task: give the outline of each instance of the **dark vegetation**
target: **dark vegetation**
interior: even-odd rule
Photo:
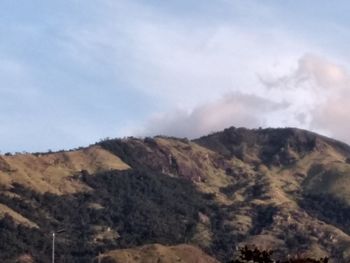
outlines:
[[[150,170],[150,168],[147,164],[140,162],[139,155],[143,154],[142,149],[143,151],[143,146],[141,149],[137,147],[136,146],[132,147],[132,142],[133,138],[129,138],[131,139],[127,142],[121,139],[104,140],[99,143],[100,146],[105,149],[118,156],[122,161],[126,163],[132,167],[137,167],[141,168],[145,170]],[[157,147],[157,145],[154,139],[150,138],[145,138],[145,143],[151,147]]]
[[[51,244],[50,240],[52,231],[64,229],[63,233],[57,235],[56,250],[58,262],[89,262],[99,251],[137,246],[150,243],[173,244],[185,243],[192,237],[198,218],[198,211],[209,214],[208,209],[214,209],[202,195],[196,191],[191,183],[159,174],[151,174],[145,171],[130,170],[122,172],[114,171],[93,175],[83,172],[80,178],[95,191],[64,196],[58,196],[47,193],[42,195],[17,185],[11,191],[21,196],[21,200],[17,198],[1,194],[0,201],[39,225],[41,230],[27,228],[15,224],[7,216],[0,221],[1,230],[0,235],[0,262],[13,262],[13,258],[25,251],[34,256],[36,262],[49,262],[47,258],[50,254]],[[95,234],[94,226],[102,226],[117,230],[120,237],[118,238],[93,242]],[[91,202],[100,204],[103,208],[95,209],[90,207]]]
[[[307,257],[297,257],[289,259],[281,260],[274,260],[273,257],[273,252],[269,250],[260,250],[257,248],[250,248],[246,246],[239,249],[239,255],[234,259],[227,262],[230,263],[283,263],[328,263],[329,259],[328,258],[314,259]]]
[[[233,231],[232,226],[223,223],[228,217],[230,212],[232,212],[232,208],[222,206],[218,207],[213,201],[213,194],[205,194],[201,193],[200,195],[203,200],[203,204],[205,208],[205,214],[210,215],[211,226],[211,230],[213,233],[213,241],[211,247],[205,249],[207,253],[216,257],[220,260],[224,260],[232,254],[236,243],[242,240],[241,234],[233,235],[232,232]],[[103,148],[115,154],[131,167],[139,167],[154,174],[154,166],[153,166],[146,162],[141,162],[139,156],[147,153],[143,153],[141,149],[134,145],[128,141],[128,142],[118,139],[106,140],[99,143]],[[144,141],[148,146],[156,148],[157,146],[156,142],[151,138],[145,138]],[[176,167],[173,167],[174,173],[176,173]],[[186,181],[186,183],[191,185],[191,181]],[[182,142],[186,143],[189,141],[185,139]]]
[[[11,263],[15,262],[15,258],[24,253],[28,254],[35,255],[37,262],[49,262],[50,258],[51,248],[51,242],[49,233],[43,233],[36,229],[32,229],[24,226],[15,224],[10,216],[5,215],[5,217],[0,220],[0,262],[7,263]]]
[[[270,226],[273,222],[273,217],[276,213],[277,212],[277,208],[273,206],[258,206],[254,209],[255,213],[255,214],[252,219],[253,229],[252,227],[251,234],[253,235],[257,235],[261,233],[263,229],[264,229]]]
[[[313,216],[317,218],[330,224],[334,225],[346,233],[350,235],[350,206],[344,201],[333,196],[325,194],[316,195],[312,195],[304,195],[304,197],[300,200],[300,204],[302,208]]]
[[[193,237],[195,227],[198,222],[198,211],[211,216],[212,230],[214,234],[214,242],[207,252],[223,260],[233,253],[234,244],[239,241],[238,237],[232,235],[232,227],[223,224],[229,209],[224,207],[220,208],[213,203],[211,195],[197,192],[191,182],[176,178],[171,178],[165,175],[136,170],[114,171],[92,175],[83,170],[78,176],[81,180],[95,190],[91,192],[60,196],[48,193],[40,194],[15,184],[12,192],[18,194],[21,198],[0,194],[0,203],[4,203],[30,220],[39,224],[40,230],[17,225],[7,216],[0,221],[1,230],[0,237],[0,262],[13,262],[14,258],[22,253],[27,253],[33,256],[37,262],[49,262],[49,256],[51,252],[51,231],[65,230],[57,235],[56,246],[56,255],[58,262],[88,262],[100,252],[113,249],[131,247],[153,243],[159,243],[167,245],[186,243]],[[115,239],[93,242],[96,233],[94,226],[102,226],[117,230],[120,237]],[[95,209],[90,207],[91,202],[100,204],[103,208]]]
[[[301,154],[307,153],[313,150],[317,143],[317,138],[316,134],[309,132],[292,128],[278,129],[254,129],[236,128],[232,127],[224,130],[223,132],[215,133],[196,140],[195,141],[203,146],[207,147],[220,153],[229,158],[234,156],[244,161],[247,161],[247,155],[255,154],[263,163],[270,165],[272,164],[277,165],[282,164],[287,165],[294,161],[294,157],[291,153],[291,151]]]

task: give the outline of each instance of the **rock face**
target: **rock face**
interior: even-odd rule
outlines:
[[[58,231],[56,243],[57,259],[61,262],[89,262],[100,252],[117,260],[120,255],[142,255],[147,252],[151,258],[161,257],[164,253],[170,258],[182,251],[197,251],[192,254],[202,257],[196,249],[182,244],[193,244],[219,261],[226,262],[236,253],[236,248],[247,244],[274,250],[275,259],[295,254],[314,257],[329,256],[336,262],[350,262],[350,155],[350,147],[340,142],[306,131],[292,128],[250,130],[242,128],[231,128],[192,141],[168,137],[115,139],[104,141],[90,147],[68,152],[6,156],[0,156],[0,242],[0,262],[13,262],[22,254],[28,255],[37,262],[50,262],[50,232]],[[154,243],[176,246],[171,248],[160,245],[138,247]],[[184,252],[186,256],[183,260],[193,260]]]

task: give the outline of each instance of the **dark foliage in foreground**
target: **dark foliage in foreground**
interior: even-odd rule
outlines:
[[[314,259],[307,257],[305,258],[301,257],[284,260],[278,261],[273,260],[272,256],[273,252],[268,250],[260,250],[256,248],[249,248],[246,246],[242,248],[241,247],[239,252],[238,258],[235,259],[227,262],[228,263],[262,263],[275,263],[273,262],[280,263],[328,263],[329,259],[328,258]]]

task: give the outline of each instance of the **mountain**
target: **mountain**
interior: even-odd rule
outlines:
[[[318,258],[328,256],[335,262],[350,262],[350,147],[344,143],[307,131],[293,128],[273,129],[250,129],[232,127],[195,140],[159,136],[152,138],[132,138],[105,140],[85,148],[68,151],[10,155],[0,155],[0,262],[51,262],[52,232],[56,232],[55,238],[55,256],[57,262],[97,262],[100,252],[104,262],[174,262],[169,259],[176,258],[185,262],[228,262],[237,253],[237,248],[247,245],[273,250],[275,259],[296,255]],[[145,256],[151,261],[139,261]]]

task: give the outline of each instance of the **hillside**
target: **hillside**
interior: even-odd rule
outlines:
[[[111,251],[100,255],[100,261],[103,262],[128,263],[152,263],[156,262],[167,263],[177,262],[188,263],[219,263],[214,258],[210,257],[205,254],[199,249],[193,246],[187,245],[168,246],[164,246],[157,244],[153,244],[140,247],[129,249],[122,249]]]
[[[86,148],[65,152],[38,154],[19,154],[12,156],[0,156],[0,252],[0,262],[15,262],[20,258],[37,262],[50,262],[52,231],[58,231],[56,243],[57,262],[91,262],[100,252],[105,256],[126,257],[130,254],[139,256],[145,253],[153,259],[165,254],[169,257],[184,257],[183,262],[193,262],[189,256],[194,255],[204,259],[198,262],[213,262],[200,249],[220,262],[227,262],[237,252],[236,248],[249,244],[264,249],[272,249],[276,258],[299,254],[314,257],[330,256],[336,262],[350,262],[350,190],[347,186],[350,181],[350,147],[343,143],[306,131],[292,128],[251,130],[233,127],[192,141],[170,137],[134,138],[106,140]]]

